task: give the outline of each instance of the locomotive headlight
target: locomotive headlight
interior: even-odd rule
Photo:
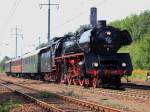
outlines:
[[[105,33],[109,36],[112,34],[110,33],[112,32],[108,31]]]
[[[80,67],[81,66],[84,64],[84,61],[81,61],[78,63]]]
[[[94,62],[93,65],[94,67],[98,67],[99,64],[96,62]]]
[[[122,65],[122,67],[126,67],[127,66],[125,62],[123,62]]]

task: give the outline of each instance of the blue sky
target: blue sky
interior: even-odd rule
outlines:
[[[0,0],[0,60],[3,56],[7,55],[11,57],[15,56],[15,40],[14,36],[10,35],[16,33],[11,29],[16,27],[18,27],[22,29],[21,34],[23,34],[24,39],[18,38],[18,46],[19,46],[18,50],[19,54],[17,55],[21,55],[21,43],[23,47],[22,50],[23,53],[28,52],[32,50],[37,46],[39,41],[38,40],[39,36],[41,38],[41,42],[46,42],[47,40],[47,6],[42,7],[42,9],[39,8],[39,4],[42,3],[46,3],[49,1],[47,0]],[[52,37],[57,36],[61,36],[65,33],[70,31],[74,31],[81,25],[85,24],[89,24],[89,13],[90,7],[94,7],[93,6],[98,8],[98,19],[105,19],[109,22],[115,20],[124,18],[132,14],[139,14],[139,13],[144,11],[145,10],[150,10],[150,0],[51,0],[52,3],[59,3],[60,5],[58,10],[57,7],[53,6],[51,8],[51,35]]]

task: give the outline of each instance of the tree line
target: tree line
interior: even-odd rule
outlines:
[[[129,31],[133,39],[133,43],[131,45],[121,48],[119,52],[129,52],[132,60],[133,66],[136,69],[149,69],[150,67],[150,11],[145,11],[138,15],[135,14],[127,17],[121,20],[117,20],[110,23],[110,25],[114,26],[121,29],[125,29]]]

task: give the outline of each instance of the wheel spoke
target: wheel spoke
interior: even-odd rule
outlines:
[[[93,87],[96,88],[97,86],[97,78],[93,78]]]
[[[84,79],[80,79],[79,82],[80,86],[83,86],[84,84]]]
[[[68,77],[67,80],[68,84],[71,85],[72,83],[72,79]]]

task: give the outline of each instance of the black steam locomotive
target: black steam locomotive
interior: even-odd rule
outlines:
[[[110,86],[120,87],[121,83],[121,77],[131,75],[133,70],[130,57],[128,53],[116,53],[122,46],[129,45],[132,41],[130,34],[125,30],[122,31],[119,29],[106,25],[106,21],[99,21],[98,26],[94,28],[88,29],[75,35],[67,36],[52,40],[50,45],[44,48],[38,50],[38,51],[27,54],[23,57],[17,60],[19,64],[12,64],[16,61],[11,60],[6,63],[6,73],[11,74],[16,74],[20,77],[25,77],[40,78],[49,81],[53,82],[71,84],[85,86],[91,86],[95,87]],[[18,72],[16,71],[19,67]]]

